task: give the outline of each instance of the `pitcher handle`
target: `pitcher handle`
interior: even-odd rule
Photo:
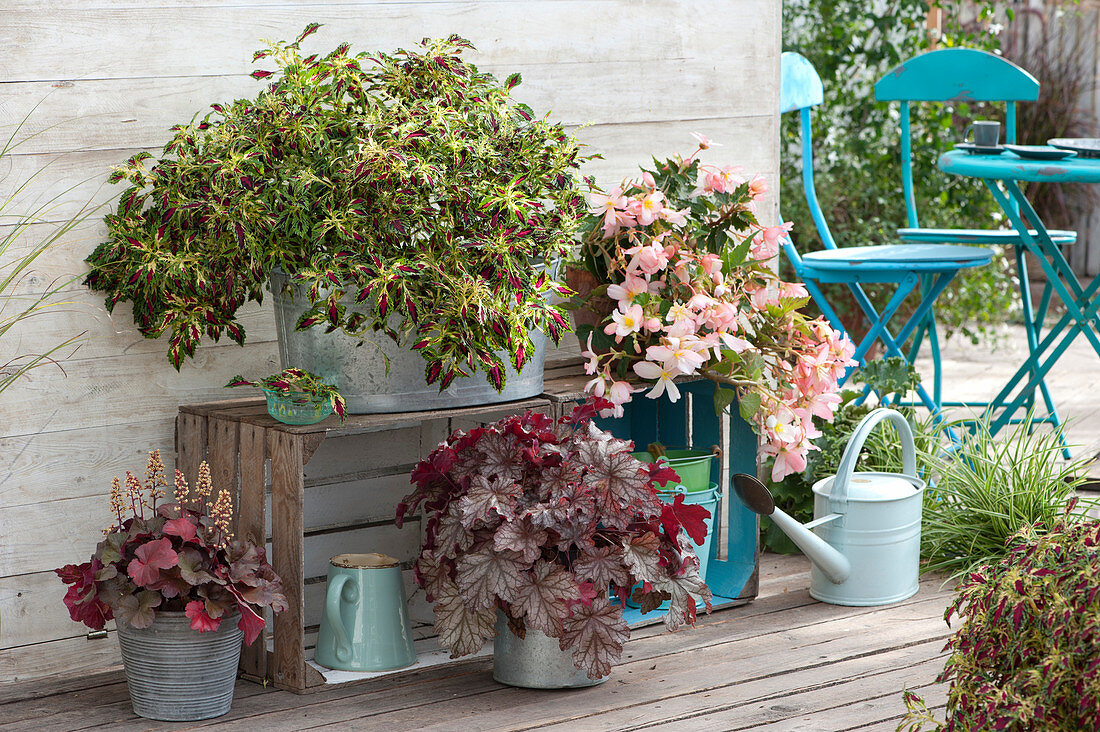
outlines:
[[[885,419],[891,421],[897,430],[901,439],[903,470],[904,475],[917,478],[915,448],[914,440],[911,428],[904,416],[895,410],[886,408],[880,408],[874,410],[863,418],[854,431],[846,447],[830,492],[830,510],[837,513],[846,513],[849,482],[855,470],[856,464],[865,441],[875,426]]]
[[[341,596],[344,586],[353,579],[348,575],[342,574],[333,579],[328,586],[325,603],[325,612],[334,636],[334,648],[336,657],[339,661],[346,662],[350,660],[352,655],[352,649],[348,633],[343,624],[340,611]]]

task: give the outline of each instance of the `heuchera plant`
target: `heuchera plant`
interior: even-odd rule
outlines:
[[[346,415],[346,405],[345,400],[334,385],[325,383],[321,377],[311,372],[295,368],[288,368],[281,372],[263,378],[257,381],[249,380],[240,375],[235,376],[226,384],[227,388],[246,386],[256,387],[286,395],[299,394],[307,394],[311,399],[328,401],[335,413],[343,420]]]
[[[534,351],[529,332],[538,328],[556,340],[568,323],[548,295],[564,289],[533,265],[567,252],[586,205],[573,173],[580,163],[579,143],[560,126],[535,117],[532,110],[509,96],[521,77],[513,73],[502,83],[460,57],[471,45],[459,36],[423,42],[418,50],[352,55],[346,43],[327,54],[301,54],[299,44],[319,27],[313,23],[292,43],[278,42],[254,54],[276,68],[252,73],[267,87],[256,98],[215,105],[201,121],[178,126],[162,157],[147,168],[148,153],[137,154],[110,176],[131,185],[107,219],[108,239],[89,256],[88,286],[107,293],[107,309],[122,301],[132,301],[134,321],[147,338],[170,332],[169,359],[178,368],[206,333],[216,341],[223,333],[242,343],[246,334],[235,313],[247,300],[261,301],[269,270],[276,266],[292,277],[291,287],[304,292],[310,306],[296,326],[340,330],[356,336],[383,335],[417,349],[426,362],[425,380],[445,388],[455,377],[483,372],[499,390],[505,383],[504,351],[518,371]]]
[[[945,721],[937,724],[921,698],[910,692],[904,694],[909,713],[899,729],[920,730],[930,723],[935,730],[990,730],[1071,732],[1100,729],[1100,521],[1082,521],[1073,512],[1075,498],[1061,519],[1048,531],[1040,524],[1028,526],[1010,540],[1008,555],[997,563],[979,568],[964,579],[944,617],[948,623],[955,614],[964,618],[961,626],[945,647],[952,652],[936,681],[949,683]]]
[[[562,651],[571,651],[575,665],[596,679],[608,674],[630,632],[622,616],[622,601],[639,582],[633,596],[646,613],[672,598],[664,622],[671,631],[696,619],[696,595],[710,611],[710,592],[701,579],[692,545],[704,542],[706,508],[684,504],[682,494],[670,504],[660,502],[655,486],[679,479],[667,466],[639,462],[630,455],[632,445],[598,429],[590,420],[598,410],[612,406],[605,400],[595,398],[556,422],[541,414],[526,412],[468,432],[456,431],[413,470],[412,479],[417,488],[398,505],[397,524],[422,505],[426,521],[426,537],[415,565],[416,579],[434,605],[435,623],[441,643],[456,657],[477,651],[493,635],[497,610],[506,614],[511,630],[521,637],[531,628],[558,639]],[[609,599],[609,586],[619,602]]]
[[[697,156],[712,143],[699,134],[699,148],[689,157],[655,161],[655,168],[605,194],[594,194],[579,254],[580,265],[605,285],[592,293],[609,297],[616,305],[601,331],[589,332],[585,371],[594,377],[585,388],[614,402],[617,416],[634,389],[625,379],[632,375],[653,383],[647,397],[679,399],[676,377],[700,375],[718,382],[714,405],[719,412],[738,398],[741,413],[765,438],[764,453],[774,456],[773,480],[804,470],[811,441],[821,433],[813,426],[813,414],[830,421],[839,401],[838,380],[852,364],[853,343],[822,319],[809,320],[800,310],[809,298],[802,284],[783,282],[768,268],[791,224],[763,227],[754,218],[754,202],[768,190],[762,178],[744,179],[740,168],[703,165]]]
[[[166,497],[167,484],[159,451],[151,452],[144,482],[127,471],[124,487],[116,476],[111,486],[110,503],[118,522],[108,529],[90,561],[54,570],[69,587],[63,600],[73,619],[99,631],[112,618],[141,629],[150,627],[159,611],[183,611],[191,621],[191,628],[201,632],[217,630],[223,619],[233,619],[244,632],[246,645],[253,643],[264,627],[264,607],[279,613],[288,607],[280,579],[267,561],[264,548],[233,536],[229,529],[233,511],[231,495],[223,489],[214,498],[208,465],[202,462],[192,498],[183,473],[175,471],[174,502],[157,503]]]

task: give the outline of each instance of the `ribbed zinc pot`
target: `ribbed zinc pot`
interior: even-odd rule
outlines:
[[[294,327],[309,305],[303,288],[288,285],[289,279],[283,272],[271,271],[270,282],[274,302],[280,355],[283,368],[296,367],[318,374],[327,382],[335,384],[345,399],[348,413],[357,414],[420,411],[513,401],[542,394],[547,336],[540,331],[531,331],[534,348],[520,374],[508,365],[505,389],[499,394],[482,374],[456,379],[449,388],[440,393],[437,385],[427,385],[424,378],[425,362],[416,351],[398,345],[381,333],[361,339],[339,332],[325,333],[321,326],[295,332]],[[350,305],[355,301],[351,294],[341,301]],[[511,357],[501,355],[507,365]]]
[[[581,688],[603,683],[609,676],[593,680],[588,677],[587,672],[573,665],[572,651],[561,651],[558,639],[547,636],[542,632],[528,628],[523,639],[518,638],[509,628],[507,617],[498,610],[495,628],[493,674],[494,680],[511,686],[540,689]]]
[[[159,611],[149,628],[139,629],[119,620],[117,626],[128,689],[134,712],[141,717],[163,721],[193,721],[226,715],[231,706],[244,633],[237,626],[237,611],[224,617],[217,630],[201,633],[191,628],[189,620],[183,612]]]

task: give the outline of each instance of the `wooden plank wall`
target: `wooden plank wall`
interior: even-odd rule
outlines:
[[[516,96],[578,129],[581,138],[603,156],[586,169],[608,187],[634,172],[639,161],[693,148],[689,132],[698,131],[723,144],[704,158],[719,164],[736,163],[775,182],[778,174],[777,117],[780,4],[774,0],[651,0],[513,0],[396,2],[287,0],[5,0],[0,19],[0,125],[13,125],[34,109],[25,132],[38,133],[0,168],[0,196],[10,196],[18,182],[45,168],[16,198],[17,209],[60,193],[60,200],[34,235],[88,203],[108,204],[121,190],[103,183],[109,168],[142,149],[158,154],[172,124],[188,120],[212,103],[257,93],[260,84],[247,77],[260,38],[292,38],[311,20],[326,24],[307,46],[325,52],[346,39],[358,50],[395,49],[427,37],[459,32],[478,46],[475,63],[502,76],[518,69],[525,79]],[[0,344],[0,361],[85,332],[83,344],[56,368],[42,368],[0,397],[0,682],[87,670],[118,662],[114,641],[89,640],[61,606],[62,586],[50,569],[87,558],[108,518],[106,495],[112,476],[143,469],[145,451],[159,446],[172,468],[172,425],[178,404],[227,397],[220,387],[235,373],[261,375],[276,370],[277,354],[270,306],[247,310],[248,345],[206,344],[178,374],[167,364],[165,343],[141,339],[123,306],[108,317],[100,297],[75,284],[66,291],[67,305]],[[79,227],[20,283],[20,293],[38,292],[57,278],[83,273],[83,260],[105,233],[98,215]],[[395,496],[401,488],[387,479],[364,488]],[[775,220],[774,200],[760,210],[763,220]],[[337,495],[321,511],[340,512]]]

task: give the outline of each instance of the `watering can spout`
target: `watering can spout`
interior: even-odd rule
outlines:
[[[851,572],[851,563],[845,556],[806,527],[775,506],[773,498],[765,486],[753,476],[745,474],[737,474],[732,477],[735,491],[745,505],[758,514],[770,516],[773,522],[789,537],[832,583],[841,584],[847,580]],[[839,518],[841,514],[832,514],[814,522],[815,525]]]

